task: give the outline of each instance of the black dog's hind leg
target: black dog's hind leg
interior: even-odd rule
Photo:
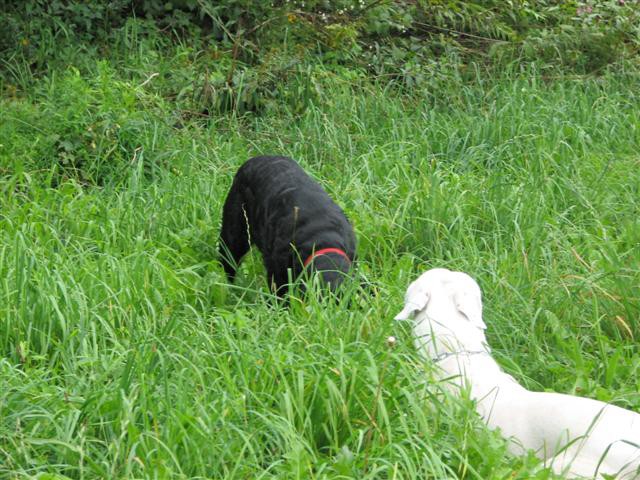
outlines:
[[[238,183],[234,181],[226,200],[223,209],[222,223],[219,246],[219,257],[228,278],[231,282],[234,280],[238,264],[244,255],[249,251],[250,245],[248,219],[244,210],[242,196],[239,190]]]

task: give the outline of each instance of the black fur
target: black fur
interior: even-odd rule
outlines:
[[[233,281],[238,263],[248,251],[251,244],[255,244],[262,254],[270,286],[281,296],[286,292],[285,286],[289,283],[288,268],[294,280],[303,272],[303,262],[315,251],[325,248],[337,248],[343,250],[352,262],[355,256],[355,237],[352,227],[341,208],[333,202],[324,189],[316,182],[291,158],[276,156],[262,156],[250,159],[240,167],[235,177],[224,205],[220,242],[220,257],[229,280]],[[339,254],[330,253],[325,255],[316,256],[306,270],[310,272],[319,271],[324,282],[333,290],[340,284],[352,263]]]

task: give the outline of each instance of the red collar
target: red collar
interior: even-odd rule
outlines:
[[[341,255],[351,263],[351,261],[347,254],[343,250],[336,248],[324,248],[313,252],[304,262],[302,266],[307,267],[308,264],[312,262],[314,258],[320,256],[325,255],[331,253],[335,253]]]

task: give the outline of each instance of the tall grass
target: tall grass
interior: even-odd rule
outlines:
[[[488,337],[499,363],[527,387],[575,393],[640,410],[638,363],[640,259],[638,219],[640,97],[633,91],[634,76],[546,80],[534,71],[439,84],[437,89],[401,94],[391,88],[317,69],[311,73],[315,94],[302,114],[281,104],[259,116],[202,119],[184,114],[182,99],[170,96],[181,74],[171,69],[186,57],[181,53],[153,65],[134,49],[132,64],[105,61],[56,70],[39,79],[18,78],[19,95],[3,97],[0,156],[0,477],[9,478],[551,478],[534,457],[510,458],[499,435],[481,426],[469,401],[448,398],[431,378],[430,367],[417,357],[408,329],[392,322],[408,282],[426,268],[441,266],[469,272],[483,286]],[[283,310],[269,301],[258,254],[245,260],[236,286],[228,285],[215,258],[221,206],[235,169],[251,155],[270,153],[292,155],[325,187],[350,216],[359,237],[359,276],[371,285],[371,294],[353,291],[342,305],[320,303],[312,296]],[[391,334],[400,339],[393,349],[384,341]],[[143,82],[160,71],[159,84]]]

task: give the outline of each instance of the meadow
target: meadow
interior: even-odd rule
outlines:
[[[488,337],[498,363],[526,387],[592,397],[639,411],[640,215],[640,98],[637,72],[614,68],[597,76],[553,75],[516,63],[498,73],[469,65],[464,75],[452,71],[409,93],[355,73],[313,64],[278,89],[286,102],[277,95],[260,113],[206,115],[191,109],[196,52],[181,44],[169,51],[164,46],[125,36],[110,53],[76,50],[36,78],[15,58],[3,65],[12,79],[2,81],[0,150],[0,478],[79,479],[105,478],[502,479],[554,478],[534,457],[510,457],[500,436],[481,425],[469,400],[449,398],[432,378],[432,366],[417,356],[407,324],[394,322],[407,284],[426,268],[441,267],[465,271],[477,279],[483,290]],[[246,258],[235,286],[227,284],[215,255],[222,203],[238,165],[257,154],[283,154],[297,159],[346,211],[359,237],[357,281],[367,284],[367,291],[348,287],[343,304],[319,301],[314,295],[293,301],[289,309],[272,306],[258,253]]]

